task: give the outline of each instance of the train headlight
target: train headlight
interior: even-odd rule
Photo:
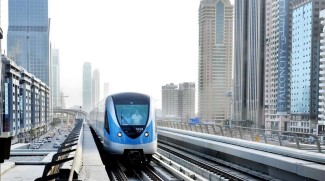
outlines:
[[[121,131],[120,133],[119,131],[117,134],[118,137],[121,137],[122,135]]]
[[[150,136],[149,135],[148,131],[147,133],[146,131],[144,135],[146,136],[144,137],[146,137]]]

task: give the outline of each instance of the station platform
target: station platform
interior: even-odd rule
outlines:
[[[85,180],[90,181],[95,180],[93,181],[104,180],[109,180],[109,178],[106,171],[100,156],[96,145],[90,129],[88,124],[84,123],[83,134],[84,134],[83,141],[83,165],[80,172],[78,179],[81,180]]]

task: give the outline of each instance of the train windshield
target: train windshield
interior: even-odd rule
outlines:
[[[116,114],[120,125],[146,125],[147,119],[148,119],[149,105],[147,104],[119,104],[115,105],[116,110]]]

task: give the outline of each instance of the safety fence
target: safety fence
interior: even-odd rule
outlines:
[[[316,151],[322,153],[325,148],[324,135],[317,135],[313,134],[282,131],[271,130],[254,128],[233,126],[225,126],[210,124],[195,124],[175,121],[171,121],[157,120],[158,127],[159,126],[173,128],[204,133],[222,136],[233,138],[241,139],[251,141],[265,143],[275,145],[284,146],[303,150]]]

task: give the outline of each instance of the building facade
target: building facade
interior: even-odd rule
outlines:
[[[98,103],[99,103],[100,99],[100,74],[98,69],[96,69],[93,71],[92,82],[92,109],[94,106],[95,108]]]
[[[264,53],[265,9],[265,1],[255,0],[235,0],[235,43],[234,88],[234,123],[240,126],[240,121],[252,121],[254,127],[264,127],[264,109],[263,111],[264,97]]]
[[[92,79],[91,77],[92,75],[91,63],[87,62],[86,61],[83,65],[83,110],[87,112],[89,112],[91,110],[92,100],[92,81],[91,83]]]
[[[191,119],[189,118],[194,118],[195,116],[195,83],[193,82],[185,82],[179,84],[179,92],[178,101],[179,99],[178,108],[178,112],[179,110],[178,116],[181,117],[181,120],[187,122]]]
[[[25,142],[46,132],[49,119],[49,102],[50,98],[49,87],[43,82],[42,82],[33,75],[28,72],[22,67],[18,66],[16,62],[3,55],[1,58],[4,69],[4,89],[3,94],[4,103],[3,126],[3,135],[11,136],[15,140],[18,142]],[[30,134],[32,130],[34,135]]]
[[[25,70],[26,69],[21,68],[20,87],[20,116],[21,128],[23,128],[22,132],[25,133],[30,131],[32,127],[31,114],[32,111],[31,106],[31,92],[32,78],[32,74],[31,74]],[[28,141],[27,135],[23,135],[21,138],[21,142]]]
[[[229,106],[229,99],[226,94],[231,90],[232,68],[232,44],[233,16],[233,5],[231,5],[229,0],[201,0],[198,15],[199,13],[199,54],[198,87],[198,106],[199,116],[202,121],[207,121],[220,122],[226,119],[229,112],[230,112]]]
[[[318,112],[319,94],[319,43],[321,30],[321,25],[319,19],[319,11],[325,8],[325,1],[313,0],[306,1],[297,1],[293,4],[292,21],[292,33],[291,78],[291,104],[290,106],[291,120],[290,124],[291,130],[295,132],[310,133],[316,132]]]
[[[166,86],[162,86],[162,117],[167,118],[173,118],[178,117],[178,103],[179,97],[178,90],[178,86],[172,83],[168,84],[164,85]]]
[[[2,151],[0,153],[0,163],[4,163],[4,159],[8,159],[10,154],[11,136],[9,133],[10,132],[5,132],[4,121],[4,117],[2,116],[0,116],[0,146],[2,149]],[[3,68],[2,61],[0,61],[0,93],[1,97],[4,97],[4,85],[3,81],[4,73]],[[0,26],[0,52],[2,52],[2,46],[3,32],[2,28]],[[0,112],[4,113],[3,112],[3,110],[4,104],[3,106],[3,101],[0,101]],[[1,0],[0,2],[0,22],[1,20]]]
[[[60,86],[60,69],[59,54],[59,50],[57,49],[53,49],[52,52],[52,79],[51,84],[52,106],[53,108],[57,108],[61,107],[61,103]]]
[[[320,12],[320,17],[322,26],[322,30],[320,36],[320,52],[319,79],[319,94],[318,113],[318,119],[317,134],[321,134],[325,135],[325,9],[321,11]],[[323,136],[322,138],[324,140],[325,140]]]
[[[32,94],[31,95],[31,107],[32,111],[31,115],[32,119],[32,127],[34,128],[38,128],[40,125],[40,100],[39,96],[40,90],[40,85],[41,81],[34,76],[32,76],[32,85],[31,90]]]
[[[266,13],[265,20],[265,50],[264,55],[265,65],[264,63],[265,75],[264,96],[265,104],[264,108],[265,114],[265,129],[280,130],[290,131],[290,68],[291,48],[291,34],[289,33],[291,28],[291,15],[292,13],[290,5],[290,0],[267,0],[265,9]]]
[[[14,137],[19,137],[19,133],[21,132],[21,126],[19,110],[20,100],[19,86],[20,86],[19,80],[21,76],[20,73],[20,68],[15,62],[4,56],[2,56],[2,62],[5,70],[4,75],[4,112],[3,116],[4,126],[4,132],[9,132],[7,133]]]
[[[46,85],[50,85],[50,81],[49,38],[49,29],[48,6],[48,0],[31,0],[27,1],[15,0],[8,1],[9,23],[7,39],[8,56],[15,61],[29,72],[42,80]]]

